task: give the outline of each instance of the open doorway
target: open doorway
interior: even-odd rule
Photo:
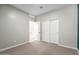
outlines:
[[[35,41],[36,40],[40,41],[40,22],[30,21],[29,22],[29,42]]]

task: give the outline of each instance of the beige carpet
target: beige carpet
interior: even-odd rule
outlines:
[[[35,41],[33,42],[27,43],[22,45],[8,50],[1,52],[0,51],[0,56],[2,54],[3,55],[7,55],[5,54],[12,55],[77,55],[79,53],[74,49],[67,48],[65,47],[59,46],[55,44],[43,42]]]

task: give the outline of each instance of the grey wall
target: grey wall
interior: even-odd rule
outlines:
[[[0,5],[0,49],[7,48],[8,47],[15,46],[15,45],[23,43],[28,41],[29,38],[28,33],[29,35],[28,26],[29,24],[28,19],[29,21],[28,15],[21,11],[9,5]]]
[[[54,19],[59,20],[59,44],[62,45],[66,46],[71,47],[77,48],[77,5],[73,4],[75,5],[70,5],[63,8],[59,9],[55,11],[53,11],[43,15],[37,17],[37,20],[41,22],[42,25],[42,21],[51,20],[53,19],[56,20]],[[42,30],[41,29],[41,31],[42,31]],[[42,33],[41,34],[42,36]]]
[[[78,21],[77,17],[78,19],[77,14],[78,16],[77,11],[77,5],[71,5],[73,6],[66,8],[68,9],[65,8],[62,12],[62,16],[61,14],[62,18],[59,19],[61,19],[60,22],[60,31],[59,29],[60,33],[59,35],[60,35],[59,39],[60,38],[59,42],[61,42],[59,43],[67,46],[72,47],[78,48],[77,47],[77,30],[78,24],[76,23],[78,23],[77,19]]]

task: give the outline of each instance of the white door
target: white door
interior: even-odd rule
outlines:
[[[55,21],[50,21],[50,25],[49,28],[50,26],[49,30],[50,34],[49,33],[50,37],[49,42],[54,43],[58,43],[59,39],[59,21],[57,20],[53,20]]]
[[[49,21],[43,21],[42,24],[42,31],[41,29],[42,33],[41,31],[42,37],[42,41],[49,42]]]
[[[55,21],[43,21],[42,24],[42,41],[44,41],[54,43],[58,43],[59,37],[59,21],[57,20],[53,20]]]
[[[29,41],[31,42],[36,40],[40,40],[40,36],[39,29],[39,24],[41,23],[33,21],[29,21]]]

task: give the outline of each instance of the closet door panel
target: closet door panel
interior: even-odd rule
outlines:
[[[55,21],[50,21],[50,25],[48,26],[50,26],[49,31],[50,29],[50,37],[49,41],[52,43],[58,43],[59,37],[59,21],[57,20],[53,20]]]
[[[49,21],[43,21],[42,24],[42,41],[49,42]]]

